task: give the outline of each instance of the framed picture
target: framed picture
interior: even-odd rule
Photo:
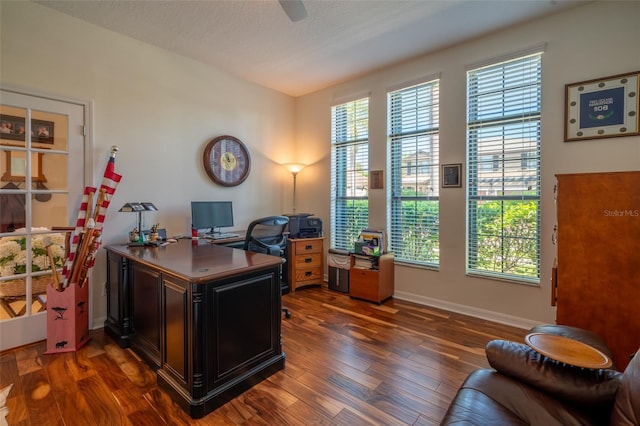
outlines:
[[[372,189],[383,189],[383,171],[381,170],[377,170],[373,171],[374,170],[370,171],[369,180],[369,188]]]
[[[25,181],[26,171],[26,153],[8,150],[5,150],[5,173],[0,178],[3,181],[10,181],[14,182],[19,181]],[[42,161],[43,153],[41,152],[31,154],[32,168],[32,179],[35,181],[46,181],[42,171]]]
[[[0,139],[14,140],[19,141],[25,141],[25,118],[21,117],[1,114],[0,117]],[[31,126],[32,142],[39,143],[50,144],[54,144],[54,122],[34,119],[31,119]]]
[[[639,109],[640,71],[631,73],[613,76],[565,85],[565,142],[590,139],[640,135],[639,128]]]
[[[458,163],[459,164],[445,164],[441,166],[441,187],[443,188],[462,187],[461,176],[462,164]]]

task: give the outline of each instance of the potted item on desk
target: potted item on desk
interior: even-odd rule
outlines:
[[[151,227],[150,237],[150,241],[157,241],[158,239],[158,229],[159,223],[157,223]]]
[[[155,223],[151,228],[149,232],[148,237],[146,235],[144,241],[144,245],[149,246],[161,247],[165,246],[169,244],[166,237],[166,229],[159,229],[159,223]]]
[[[129,243],[127,244],[129,247],[142,246],[145,244],[145,236],[143,232],[141,232],[136,226],[129,234]]]

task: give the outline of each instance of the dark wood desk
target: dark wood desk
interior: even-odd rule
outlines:
[[[281,343],[281,296],[279,278],[283,259],[208,243],[204,241],[185,239],[162,247],[129,247],[121,245],[107,247],[107,317],[104,330],[124,347],[129,346],[156,370],[158,383],[184,409],[194,418],[200,418],[284,367],[285,358]]]
[[[206,239],[200,238],[200,241],[204,241],[209,244],[220,245],[239,249],[243,249],[244,244],[246,237],[246,231],[232,231],[240,236],[236,237],[221,239]],[[289,280],[289,275],[287,265],[284,265],[282,269],[281,284],[281,294],[284,295],[289,293],[289,287],[290,289]],[[286,259],[289,264],[291,263],[291,257],[289,254],[285,254]]]

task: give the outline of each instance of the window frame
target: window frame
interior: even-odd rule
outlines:
[[[387,128],[389,183],[387,195],[389,242],[390,250],[394,252],[395,261],[438,269],[440,264],[439,237],[440,146],[439,142],[440,76],[431,76],[387,91]],[[404,148],[409,149],[414,144],[413,152],[405,156]],[[420,179],[424,179],[425,185],[420,185]],[[428,190],[430,194],[420,193]]]
[[[466,193],[467,229],[466,274],[525,284],[540,284],[541,206],[541,137],[542,49],[535,49],[467,70],[467,178]],[[492,239],[495,244],[494,258],[501,270],[479,266],[490,264],[489,259],[482,257],[481,250],[490,253],[490,244],[482,244]],[[492,206],[495,210],[499,225],[490,229],[499,229],[493,236],[487,232],[481,237],[480,229],[489,229],[490,220],[494,218],[487,213]],[[483,193],[482,180],[500,188],[494,193]],[[527,167],[534,161],[538,165],[534,168],[524,167],[523,154],[527,157]],[[492,156],[491,172],[482,160]],[[486,91],[479,91],[481,77],[485,79]],[[508,235],[509,229],[517,229],[523,231],[519,234]],[[526,232],[532,233],[531,221],[535,221],[534,238]],[[525,253],[529,255],[528,260],[519,257]],[[515,218],[520,221],[517,228]],[[496,177],[487,177],[491,175],[501,174]],[[512,264],[507,260],[516,259]]]
[[[361,230],[368,228],[369,190],[368,185],[369,163],[369,95],[335,105],[331,107],[331,233],[330,247],[334,249],[353,250],[355,242]]]

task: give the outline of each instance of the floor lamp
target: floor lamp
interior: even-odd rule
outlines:
[[[297,175],[305,166],[304,164],[298,163],[286,163],[288,164],[284,164],[284,167],[288,169],[292,174],[293,178],[293,212],[295,215],[296,211],[296,179]]]

